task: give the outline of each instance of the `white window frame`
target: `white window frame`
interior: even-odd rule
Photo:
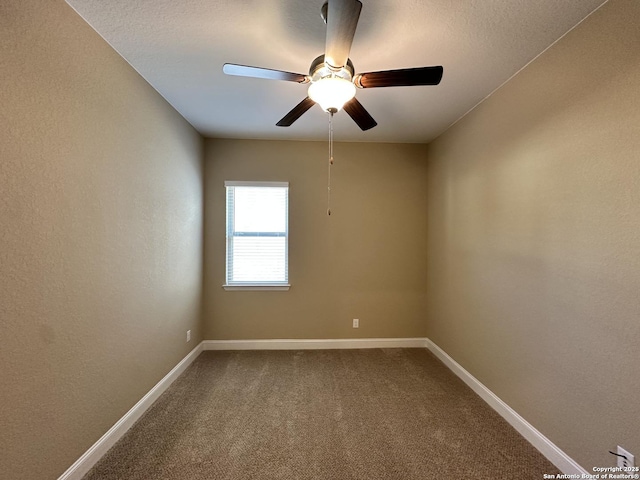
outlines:
[[[230,256],[229,251],[232,247],[233,225],[230,221],[229,210],[228,192],[227,187],[284,187],[289,188],[289,182],[242,181],[224,181],[226,213],[225,220],[226,241],[225,264],[225,283],[223,287],[226,291],[243,290],[266,290],[285,291],[290,289],[288,270],[288,238],[289,234],[288,225],[288,213],[289,209],[287,192],[287,201],[285,215],[285,281],[281,282],[229,282],[229,262]]]

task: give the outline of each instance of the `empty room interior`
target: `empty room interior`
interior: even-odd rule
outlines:
[[[0,478],[9,480],[88,479],[447,479],[639,478],[640,429],[640,3],[636,0],[442,1],[323,0],[209,1],[4,0],[0,5],[0,137]],[[319,89],[331,84],[344,88],[346,100],[328,100]]]

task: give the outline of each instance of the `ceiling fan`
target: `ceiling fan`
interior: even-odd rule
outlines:
[[[362,5],[359,0],[329,0],[321,7],[321,14],[327,26],[325,49],[325,54],[317,57],[311,64],[308,75],[258,67],[224,63],[223,72],[230,75],[288,81],[304,84],[310,84],[307,97],[282,118],[276,125],[282,127],[290,126],[317,102],[324,111],[332,115],[343,108],[363,131],[373,128],[378,124],[355,97],[357,88],[373,88],[398,86],[439,85],[443,74],[443,66],[433,66],[362,73],[356,74],[353,64],[348,57],[355,33]]]

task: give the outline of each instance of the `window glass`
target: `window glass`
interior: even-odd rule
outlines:
[[[288,281],[288,184],[271,182],[226,182],[227,200],[227,273],[226,284],[230,286],[286,285]]]

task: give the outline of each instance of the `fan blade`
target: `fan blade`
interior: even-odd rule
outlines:
[[[384,71],[363,73],[358,75],[354,78],[354,83],[361,88],[389,87],[396,86],[436,85],[440,83],[443,73],[443,66],[433,66],[431,67],[425,67]]]
[[[279,121],[276,125],[282,127],[286,127],[290,126],[308,110],[316,103],[308,97],[306,97]]]
[[[346,112],[363,131],[369,130],[377,125],[377,123],[371,116],[358,100],[354,97],[343,106],[344,111]]]
[[[225,63],[223,67],[223,72],[228,75],[267,79],[288,81],[300,83],[309,83],[309,78],[305,75],[277,70],[248,66]]]
[[[327,25],[325,50],[325,62],[331,66],[336,68],[340,68],[346,65],[356,29],[362,5],[361,1],[355,0],[328,0]]]

